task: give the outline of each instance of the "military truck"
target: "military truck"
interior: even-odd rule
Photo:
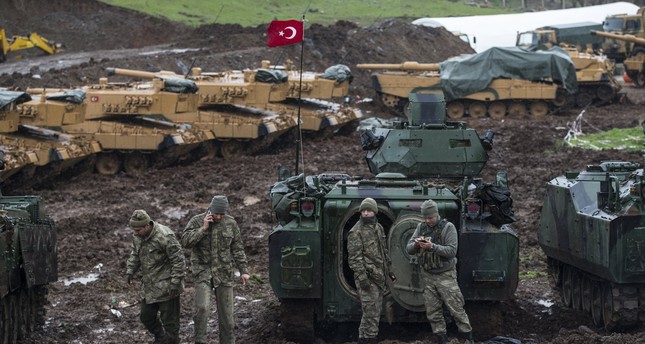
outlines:
[[[643,209],[645,202],[645,180],[642,164],[622,161],[605,161],[598,164],[589,164],[582,172],[568,172],[549,181],[546,187],[538,231],[539,244],[547,256],[549,269],[555,285],[560,291],[563,305],[591,314],[594,324],[612,330],[619,330],[642,325],[645,314],[645,270],[642,262],[645,258],[642,246],[645,234],[643,227],[645,220]]]
[[[55,223],[48,215],[43,200],[37,196],[0,196],[0,247],[2,267],[0,274],[0,301],[2,305],[0,309],[0,344],[27,343],[29,335],[45,323],[45,306],[47,302],[48,285],[58,280],[57,249],[57,239]]]
[[[481,137],[463,122],[446,122],[443,96],[426,89],[410,94],[409,122],[397,122],[390,128],[381,128],[363,132],[361,140],[370,172],[376,175],[374,179],[364,179],[337,172],[308,176],[291,172],[288,168],[281,168],[279,181],[271,187],[270,196],[276,223],[269,237],[269,273],[271,288],[281,303],[281,328],[289,341],[310,342],[315,336],[315,329],[348,321],[358,321],[362,315],[352,271],[347,262],[347,233],[361,216],[358,211],[361,201],[368,196],[378,203],[378,220],[384,228],[396,280],[390,280],[382,321],[401,323],[426,322],[417,257],[407,253],[405,247],[417,224],[422,221],[419,210],[422,202],[430,198],[438,203],[440,215],[454,223],[459,233],[458,266],[458,282],[468,304],[486,304],[487,319],[478,323],[495,329],[494,302],[512,298],[518,283],[518,237],[510,225],[514,219],[506,172],[498,171],[496,180],[491,183],[484,182],[479,176],[488,159],[487,150],[492,148],[493,132]],[[500,196],[496,201],[489,196],[494,193]],[[483,334],[487,330],[478,328],[474,331]]]
[[[581,22],[546,26],[538,28],[534,30],[517,33],[516,46],[529,50],[545,50],[555,46],[565,45],[576,48],[576,50],[584,52],[598,52],[602,47],[603,39],[589,34],[591,30],[597,31],[602,30],[604,24],[592,22]]]
[[[632,43],[632,47],[629,54],[622,62],[626,73],[633,81],[635,86],[640,88],[645,87],[645,38],[640,38],[632,35],[624,34],[616,34],[596,31],[592,31],[592,34],[612,39],[616,41]]]
[[[603,22],[603,31],[607,33],[623,35],[630,35],[639,38],[645,38],[645,7],[641,7],[635,15],[621,14],[608,15]],[[602,46],[603,52],[610,58],[614,60],[618,63],[622,63],[626,58],[632,55],[636,46],[633,42],[622,40],[617,40],[611,37],[606,36]]]

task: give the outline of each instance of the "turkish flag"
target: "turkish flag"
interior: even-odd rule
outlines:
[[[273,47],[293,44],[301,42],[303,40],[304,32],[304,26],[302,21],[294,20],[288,20],[284,21],[274,20],[269,25],[267,32],[268,39],[267,43],[268,47]]]

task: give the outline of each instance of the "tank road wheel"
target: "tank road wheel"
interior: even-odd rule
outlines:
[[[596,97],[599,101],[599,105],[601,105],[608,104],[612,102],[616,96],[616,90],[612,86],[608,84],[603,84],[605,85],[600,85],[596,90]]]
[[[477,101],[476,101],[474,102],[473,102],[468,106],[468,110],[471,117],[476,118],[480,118],[485,116],[487,111],[486,112],[486,107],[485,103]]]
[[[562,283],[562,266],[559,262],[552,258],[548,258],[547,262],[552,282],[555,287],[561,287]]]
[[[582,278],[579,272],[572,268],[571,276],[572,284],[572,308],[576,310],[582,310]]]
[[[223,141],[220,143],[220,147],[219,151],[220,155],[224,158],[232,158],[232,157],[241,155],[242,151],[242,146],[240,142],[238,141],[232,140],[228,140],[230,141]]]
[[[520,116],[526,113],[526,108],[525,104],[519,101],[515,101],[510,104],[508,108],[509,116],[511,116],[515,117]]]
[[[614,321],[614,315],[618,313],[614,308],[614,301],[612,289],[613,289],[610,283],[602,283],[602,309],[603,321],[605,329],[609,330],[613,330],[619,321]]]
[[[121,166],[120,159],[117,153],[101,153],[98,157],[95,165],[96,169],[100,174],[107,175],[114,175],[119,172]]]
[[[570,266],[563,266],[562,285],[561,289],[562,301],[565,307],[571,307],[572,303],[572,272]]]
[[[587,92],[582,91],[577,94],[575,99],[577,108],[578,107],[585,107],[589,105],[593,102],[593,95]]]
[[[406,98],[402,98],[397,105],[396,109],[407,118],[409,118],[409,100]]]
[[[645,71],[641,71],[636,74],[635,78],[632,79],[635,86],[639,88],[641,88],[645,87]]]
[[[454,120],[463,118],[463,117],[465,113],[465,109],[464,104],[458,101],[454,101],[449,103],[448,102],[446,109],[447,117]]]
[[[133,175],[138,175],[144,173],[148,169],[148,165],[149,161],[146,155],[138,152],[133,152],[126,155],[123,164],[124,169],[126,173]]]
[[[602,293],[601,284],[596,281],[591,281],[591,313],[593,322],[596,326],[600,327],[604,325],[603,321],[602,310]]]
[[[500,101],[496,101],[489,105],[488,110],[489,116],[494,119],[502,119],[505,117],[507,109],[505,104],[504,103]]]
[[[582,290],[581,301],[582,310],[587,313],[591,313],[591,306],[593,301],[592,296],[592,282],[587,276],[583,276],[581,280],[582,284],[581,286]]]
[[[548,112],[549,108],[547,103],[543,101],[533,101],[529,106],[529,110],[531,115],[535,117],[541,117],[545,116]]]

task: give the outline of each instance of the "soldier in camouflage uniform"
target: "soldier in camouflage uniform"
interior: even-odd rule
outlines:
[[[128,285],[132,285],[132,280],[135,273],[141,269],[142,275],[142,296],[140,320],[149,332],[155,336],[154,344],[179,344],[180,312],[180,294],[183,290],[183,284],[185,273],[185,260],[182,248],[173,231],[168,227],[152,221],[148,214],[143,210],[135,210],[130,219],[129,224],[134,232],[131,253],[127,263],[127,269],[126,273]]]
[[[455,226],[450,222],[440,217],[438,211],[437,203],[432,200],[426,200],[421,206],[421,214],[424,218],[424,222],[419,223],[407,245],[407,251],[411,254],[417,254],[420,258],[422,280],[424,284],[424,300],[427,317],[431,324],[433,332],[438,336],[438,343],[446,343],[447,339],[446,323],[443,314],[442,303],[449,310],[455,321],[461,336],[473,342],[472,335],[472,329],[467,315],[464,310],[464,299],[457,282],[456,266],[457,260],[456,255],[458,247],[458,238]]]
[[[218,195],[213,197],[207,212],[194,216],[187,225],[181,239],[182,245],[188,249],[192,249],[191,262],[195,285],[195,305],[196,309],[194,317],[195,327],[195,343],[207,343],[207,326],[211,303],[211,289],[215,290],[218,317],[219,339],[219,344],[226,344],[235,343],[233,308],[233,289],[235,278],[234,268],[237,267],[241,275],[242,284],[247,285],[249,278],[248,265],[239,228],[234,218],[226,213],[229,204],[226,196]]]
[[[358,343],[376,344],[384,291],[385,291],[390,261],[386,244],[386,239],[383,228],[377,221],[376,215],[378,211],[376,200],[367,198],[362,201],[359,209],[361,216],[359,220],[348,233],[347,241],[348,261],[350,267],[354,273],[355,282],[361,303],[362,317],[360,322]]]

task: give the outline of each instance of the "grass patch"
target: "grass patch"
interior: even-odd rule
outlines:
[[[194,26],[216,23],[221,24],[239,24],[246,27],[253,27],[266,24],[273,20],[301,19],[304,12],[307,22],[328,25],[340,20],[352,21],[361,26],[368,26],[383,19],[399,17],[404,18],[436,17],[498,14],[505,13],[513,13],[513,7],[509,4],[505,9],[498,4],[492,8],[481,8],[467,5],[465,1],[438,0],[434,1],[422,0],[395,1],[381,0],[327,0],[323,1],[277,0],[238,0],[233,2],[192,0],[141,0],[137,1],[125,0],[99,0],[105,3],[138,11],[154,16],[160,17]]]
[[[568,145],[593,150],[613,149],[631,151],[638,151],[643,150],[645,142],[645,136],[642,127],[635,127],[637,128],[613,129],[605,132],[601,132],[590,134],[580,135],[570,140]]]

